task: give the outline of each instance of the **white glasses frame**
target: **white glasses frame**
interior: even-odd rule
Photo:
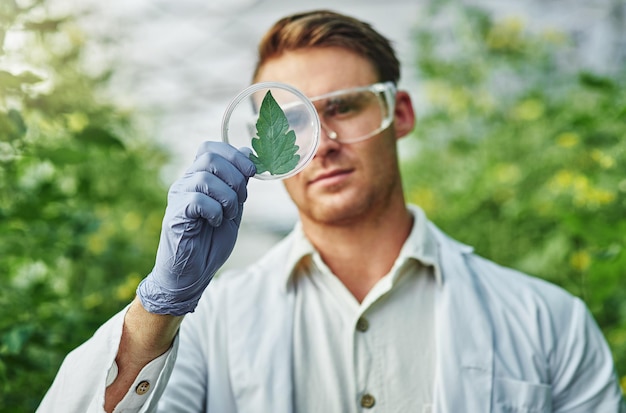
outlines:
[[[374,136],[388,128],[394,120],[395,109],[397,88],[394,82],[390,81],[385,82],[380,82],[365,86],[346,89],[338,90],[325,94],[309,98],[313,103],[345,94],[363,92],[369,91],[375,94],[381,104],[381,109],[387,108],[386,115],[382,119],[379,127],[365,135],[354,139],[342,140],[335,131],[329,130],[322,122],[322,128],[327,134],[330,139],[335,140],[341,143],[354,143],[366,140]],[[384,102],[380,101],[384,98]]]

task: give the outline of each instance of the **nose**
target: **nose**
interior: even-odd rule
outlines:
[[[323,131],[328,138],[334,141],[338,140],[337,139],[337,133],[329,128],[328,126],[322,123],[321,126],[322,131]]]
[[[320,142],[315,156],[326,156],[330,153],[337,151],[342,145],[337,141],[337,133],[326,126],[322,122],[320,133]]]

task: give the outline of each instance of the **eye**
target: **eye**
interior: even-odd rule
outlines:
[[[325,117],[345,118],[359,114],[364,109],[368,102],[368,100],[364,94],[360,93],[354,93],[348,95],[335,97],[327,100],[324,109],[324,113]]]
[[[305,128],[310,121],[309,115],[304,108],[300,107],[285,109],[284,113],[287,118],[290,129],[299,130]]]
[[[328,115],[333,116],[344,115],[350,113],[354,108],[352,104],[349,100],[344,98],[334,99],[328,102],[325,112]]]

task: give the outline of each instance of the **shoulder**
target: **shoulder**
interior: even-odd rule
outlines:
[[[543,313],[560,315],[569,314],[576,308],[585,306],[581,300],[561,287],[540,278],[498,264],[481,256],[472,253],[465,256],[466,262],[475,281],[480,285],[488,300],[497,304],[503,308],[527,312],[532,309]]]
[[[497,289],[499,294],[515,301],[537,300],[553,303],[558,303],[576,301],[578,299],[561,287],[535,276],[527,274],[515,269],[500,265],[490,260],[473,253],[466,255],[466,262],[472,273],[485,287],[490,288]]]
[[[457,296],[473,294],[479,306],[484,309],[494,328],[502,336],[516,337],[517,340],[527,340],[530,347],[540,346],[547,353],[553,350],[560,336],[568,336],[572,329],[580,328],[581,321],[588,318],[588,311],[584,302],[559,286],[539,278],[496,263],[474,253],[472,249],[453,240],[439,231],[438,239],[443,266],[450,270],[445,278],[444,286],[462,291]],[[456,266],[444,263],[457,262]]]
[[[544,280],[498,264],[472,253],[466,256],[466,261],[478,293],[481,297],[499,341],[499,348],[525,348],[539,350],[547,364],[551,364],[568,353],[572,355],[571,347],[577,345],[576,341],[585,342],[595,348],[602,347],[604,343],[600,333],[585,303],[579,298],[560,287]],[[534,360],[529,357],[528,362]]]
[[[568,307],[580,301],[570,293],[558,286],[535,276],[527,274],[515,269],[501,265],[475,253],[472,247],[461,243],[447,235],[431,222],[429,228],[437,239],[441,263],[455,261],[460,263],[454,272],[460,274],[448,274],[455,278],[459,278],[463,285],[467,283],[474,285],[484,301],[508,307],[518,307],[522,310],[527,310],[532,307],[558,310],[562,307]]]

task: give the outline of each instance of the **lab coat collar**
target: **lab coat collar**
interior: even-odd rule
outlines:
[[[440,268],[438,258],[438,244],[429,227],[429,222],[425,214],[422,209],[415,205],[410,204],[406,206],[414,218],[414,223],[408,238],[400,252],[395,264],[394,268],[401,265],[408,259],[413,259],[418,261],[425,265],[434,267],[434,271],[436,282],[441,286],[442,281]],[[289,288],[290,283],[297,272],[304,259],[317,253],[305,234],[299,221],[289,236],[292,237],[292,246],[288,256],[282,277],[285,290]]]

